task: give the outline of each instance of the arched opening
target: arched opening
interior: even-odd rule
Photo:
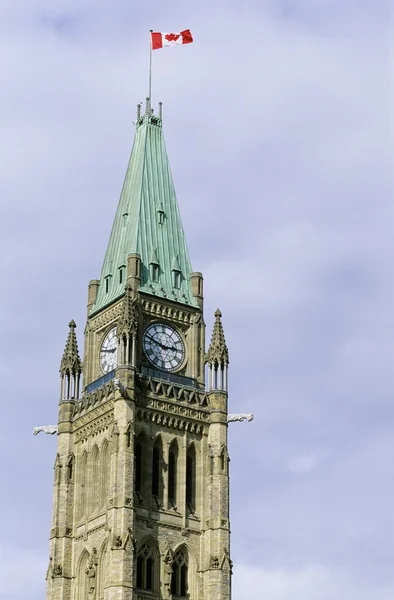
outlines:
[[[137,551],[136,578],[136,587],[141,590],[147,590],[153,592],[157,591],[159,579],[159,564],[158,553],[153,544],[149,540],[142,543]]]
[[[135,492],[139,501],[142,502],[144,497],[146,496],[146,486],[147,464],[146,460],[147,454],[147,440],[145,435],[142,431],[138,436],[135,441],[134,449],[135,471]]]
[[[108,545],[106,540],[102,547],[100,552],[98,574],[98,580],[97,585],[98,593],[97,600],[104,600],[104,594],[106,574],[107,570],[107,549]]]
[[[87,491],[88,478],[87,477],[87,453],[88,452],[84,451],[80,460],[79,471],[80,492],[79,497],[80,497],[79,508],[79,517],[80,519],[84,516],[86,511]]]
[[[107,440],[104,440],[101,450],[100,472],[100,476],[99,507],[103,509],[107,508],[109,496],[109,471],[110,473],[109,464],[109,460],[110,460],[108,444]]]
[[[188,566],[189,568],[188,554],[186,549],[183,545],[175,554],[173,560],[171,586],[171,593],[178,598],[188,598]]]
[[[75,460],[75,458],[73,454],[72,454],[69,459],[67,465],[67,483],[73,483],[74,481]]]
[[[178,445],[175,439],[171,444],[169,449],[168,470],[168,508],[176,508],[177,504],[177,474],[178,452]]]
[[[89,581],[86,572],[88,570],[89,560],[89,554],[85,548],[82,553],[80,557],[77,571],[76,586],[77,593],[76,596],[77,600],[89,600]]]
[[[99,450],[97,445],[95,445],[92,451],[90,460],[91,466],[92,483],[91,487],[90,510],[90,514],[97,512],[99,505],[99,495],[100,471],[99,454]]]
[[[187,509],[190,514],[194,514],[196,511],[196,453],[194,444],[191,444],[187,450],[186,465],[186,501]]]
[[[162,455],[163,457],[162,441],[160,435],[156,440],[153,447],[152,456],[152,479],[151,486],[153,503],[153,507],[161,508],[162,504],[163,487],[162,478],[162,468],[163,462]]]

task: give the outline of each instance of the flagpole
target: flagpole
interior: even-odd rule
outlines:
[[[149,108],[151,105],[151,94],[152,74],[152,37],[151,35],[153,31],[151,28],[150,33],[150,51],[149,70],[149,95],[148,93],[149,101]]]

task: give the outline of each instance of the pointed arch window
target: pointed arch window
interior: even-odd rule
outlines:
[[[91,456],[91,470],[92,478],[91,493],[90,512],[93,513],[97,511],[99,503],[99,484],[100,480],[99,475],[100,470],[99,457],[99,450],[97,445],[95,445],[92,451]]]
[[[162,504],[162,491],[163,487],[162,482],[162,442],[160,436],[155,442],[153,447],[152,458],[152,493],[153,499],[159,508]]]
[[[68,461],[67,466],[67,481],[68,483],[72,483],[74,480],[75,460],[75,459],[74,455],[71,455]]]
[[[135,491],[138,498],[141,503],[145,494],[145,490],[146,484],[145,479],[147,470],[146,457],[147,443],[145,435],[142,432],[135,441],[134,448],[135,472]]]
[[[100,463],[100,480],[99,503],[99,508],[106,508],[108,503],[109,493],[109,470],[109,460],[110,460],[108,448],[108,444],[107,440],[104,440],[101,450]]]
[[[87,487],[88,478],[87,477],[87,452],[85,451],[82,456],[79,469],[80,473],[79,482],[80,480],[80,519],[84,516],[86,509]]]
[[[171,587],[171,591],[174,596],[181,598],[188,598],[188,557],[187,552],[185,548],[180,548],[176,553],[173,560],[173,565]]]
[[[196,452],[193,443],[188,449],[187,453],[186,462],[186,499],[187,509],[190,514],[194,514],[196,509]]]
[[[157,562],[155,559],[155,555],[150,544],[146,543],[140,547],[137,556],[137,574],[136,578],[137,582],[137,588],[144,590],[154,591],[156,588],[156,576]]]
[[[177,474],[178,452],[178,445],[175,439],[171,444],[169,450],[168,475],[168,495],[169,507],[176,508],[177,504]]]

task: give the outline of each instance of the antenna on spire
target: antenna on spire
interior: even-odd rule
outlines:
[[[153,31],[151,28],[149,38],[150,36],[150,50],[149,69],[149,88],[148,93],[150,101],[151,99],[151,94],[152,74],[152,35]]]

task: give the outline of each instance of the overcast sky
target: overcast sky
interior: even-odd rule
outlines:
[[[390,137],[389,4],[383,0],[150,0],[2,0],[0,4],[0,100],[1,400],[0,445],[3,467],[0,501],[0,600],[43,600],[49,547],[55,436],[32,437],[32,426],[56,422],[59,391],[59,365],[71,317],[77,321],[80,346],[85,322],[88,280],[98,278],[134,136],[135,105],[147,96],[150,29],[168,32],[191,28],[196,43],[153,53],[153,104],[163,101],[164,132],[193,267],[204,274],[208,339],[215,309],[220,306],[230,355],[230,411],[255,413],[253,423],[233,423],[230,429],[232,558],[234,562],[233,600],[392,600],[394,596],[394,361],[393,204],[389,177]]]

